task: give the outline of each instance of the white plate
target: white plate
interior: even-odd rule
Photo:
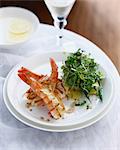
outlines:
[[[23,99],[23,95],[26,90],[27,90],[28,86],[22,81],[18,78],[17,74],[18,68],[19,70],[21,66],[24,66],[37,72],[45,74],[50,72],[49,58],[52,57],[56,60],[57,64],[60,65],[62,60],[64,59],[64,53],[62,52],[57,52],[53,53],[52,52],[44,54],[43,54],[32,57],[27,59],[26,61],[19,65],[15,67],[10,76],[8,81],[7,90],[8,97],[12,106],[13,106],[16,111],[26,118],[30,120],[35,123],[37,123],[41,125],[54,128],[55,127],[59,129],[60,127],[64,128],[75,126],[78,124],[84,124],[92,120],[98,116],[103,112],[104,112],[113,99],[115,86],[114,77],[114,76],[112,73],[113,69],[109,70],[109,68],[107,66],[107,62],[106,60],[106,65],[102,65],[102,63],[100,63],[100,64],[104,71],[106,75],[105,83],[104,86],[104,90],[103,103],[101,103],[99,102],[94,105],[93,109],[89,110],[85,110],[77,109],[74,113],[67,115],[66,115],[64,119],[56,120],[53,119],[52,121],[48,122],[46,122],[42,120],[40,120],[40,117],[44,115],[46,118],[47,116],[47,111],[44,109],[39,109],[35,108],[32,112],[28,110],[25,106],[25,100]],[[95,57],[97,58],[95,59],[100,61],[100,57]],[[104,60],[104,54],[102,57],[102,60]]]
[[[3,95],[4,101],[8,109],[15,118],[27,125],[35,128],[38,129],[46,131],[59,132],[65,132],[72,131],[84,128],[91,125],[101,119],[110,109],[114,101],[112,101],[111,102],[105,110],[96,117],[92,119],[87,122],[81,124],[77,124],[73,126],[62,127],[58,128],[60,127],[50,127],[36,123],[26,118],[17,112],[11,104],[8,97],[7,92],[7,83],[12,72],[12,70],[7,77],[4,84],[3,91]],[[115,95],[114,93],[114,99],[112,100],[114,100],[116,96]]]

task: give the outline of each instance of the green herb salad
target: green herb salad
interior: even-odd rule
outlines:
[[[91,56],[89,53],[89,55],[80,49],[78,49],[78,51],[74,53],[70,53],[70,54],[65,61],[61,68],[62,68],[63,75],[62,76],[63,83],[66,89],[68,97],[70,97],[76,100],[80,98],[83,93],[87,99],[90,100],[90,96],[92,95],[96,95],[100,100],[101,101],[103,100],[103,96],[102,92],[103,86],[103,80],[105,77],[102,71],[100,71],[99,66]],[[85,104],[85,101],[84,102]],[[82,103],[83,105],[83,102]]]

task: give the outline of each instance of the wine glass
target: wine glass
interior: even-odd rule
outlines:
[[[75,0],[44,0],[54,20],[54,26],[58,29],[57,44],[58,45],[60,46],[62,43],[63,36],[62,31],[67,24],[67,20],[66,19],[72,8],[75,2]]]

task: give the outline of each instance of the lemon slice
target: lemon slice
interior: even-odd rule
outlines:
[[[27,32],[31,29],[31,26],[29,22],[23,19],[16,19],[12,20],[12,21],[10,25],[9,30],[9,31],[14,34],[23,34]]]

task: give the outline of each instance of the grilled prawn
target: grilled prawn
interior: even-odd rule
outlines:
[[[22,67],[18,72],[18,76],[26,83],[30,86],[30,88],[27,92],[26,91],[28,100],[31,100],[32,98],[32,102],[35,101],[40,105],[44,103],[47,107],[49,111],[49,113],[53,118],[58,119],[64,114],[65,110],[64,103],[63,105],[62,98],[66,95],[64,94],[65,92],[63,86],[62,88],[62,83],[60,79],[58,79],[58,68],[54,60],[52,59],[50,59],[51,66],[52,68],[52,72],[50,76],[50,77],[42,75],[38,75],[32,72],[27,69]]]

